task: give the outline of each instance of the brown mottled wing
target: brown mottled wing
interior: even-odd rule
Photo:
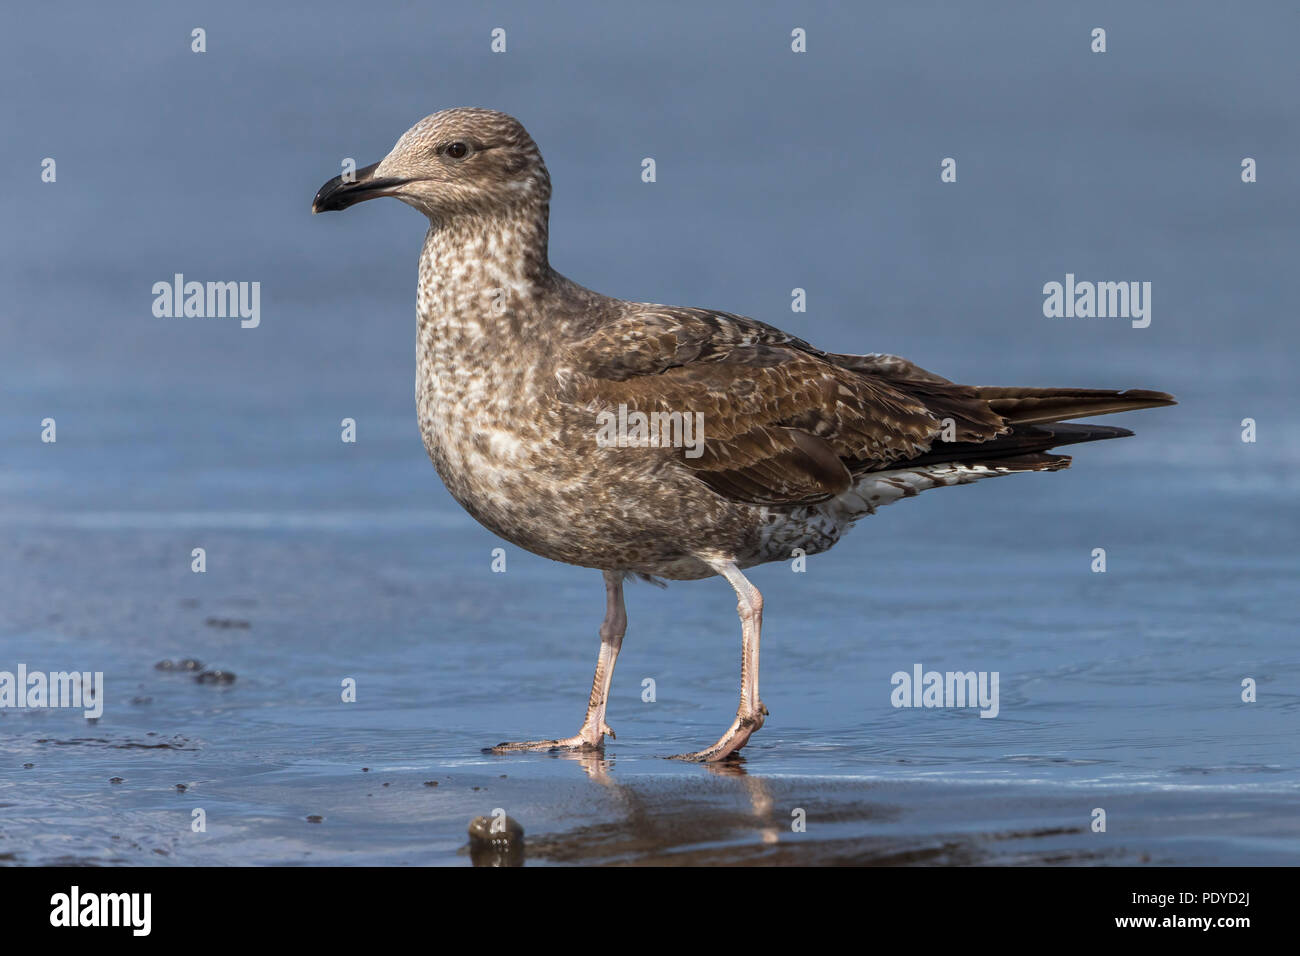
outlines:
[[[927,452],[948,417],[954,421],[956,441],[981,441],[1005,431],[1003,421],[969,388],[957,386],[910,365],[912,375],[891,367],[896,379],[872,370],[870,356],[832,356],[772,327],[743,317],[701,310],[645,306],[616,318],[568,348],[561,378],[567,400],[596,414],[625,405],[632,412],[703,415],[703,453],[692,459],[680,448],[678,461],[721,495],[750,503],[795,505],[823,500],[847,489],[854,474]]]
[[[882,353],[873,353],[858,355],[827,353],[827,357],[836,364],[859,371],[884,376],[888,378],[921,383],[952,385],[950,381],[936,374],[923,369],[909,360],[898,356]]]

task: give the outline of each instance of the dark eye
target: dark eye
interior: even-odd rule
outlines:
[[[461,159],[468,155],[470,149],[465,142],[453,142],[444,149],[444,154],[454,159]]]

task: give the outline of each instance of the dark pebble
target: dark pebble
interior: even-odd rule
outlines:
[[[231,684],[236,680],[236,676],[233,672],[220,670],[208,670],[200,673],[195,676],[195,680],[200,683],[211,684]]]
[[[487,816],[479,816],[469,823],[469,851],[473,865],[477,867],[499,867],[522,866],[524,861],[524,829],[518,822],[507,816],[498,823],[498,818]],[[494,823],[501,829],[493,833]]]
[[[468,829],[469,836],[472,841],[501,842],[523,841],[524,829],[518,822],[508,816],[498,822],[499,818],[492,816],[479,816],[472,820]],[[500,829],[494,832],[492,827],[495,823]]]

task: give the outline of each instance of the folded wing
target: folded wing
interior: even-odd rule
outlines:
[[[1054,432],[1037,426],[1062,419],[1170,404],[1174,399],[1160,392],[1072,389],[982,388],[955,384],[896,356],[828,354],[771,326],[740,316],[703,310],[645,306],[635,313],[622,315],[567,348],[560,380],[565,400],[596,412],[623,406],[646,413],[703,415],[703,454],[692,459],[681,450],[679,462],[720,495],[747,503],[791,506],[817,502],[842,494],[862,473],[972,457],[1020,456],[1070,442],[1117,436],[1123,429],[1101,429],[1092,438],[1059,426]]]

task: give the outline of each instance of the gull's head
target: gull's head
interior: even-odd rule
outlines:
[[[357,203],[384,195],[397,198],[434,219],[443,220],[465,215],[502,215],[544,207],[550,196],[550,179],[538,148],[522,125],[508,114],[486,109],[456,107],[430,115],[408,130],[381,162],[329,180],[318,192],[312,204],[312,213],[345,209]]]

